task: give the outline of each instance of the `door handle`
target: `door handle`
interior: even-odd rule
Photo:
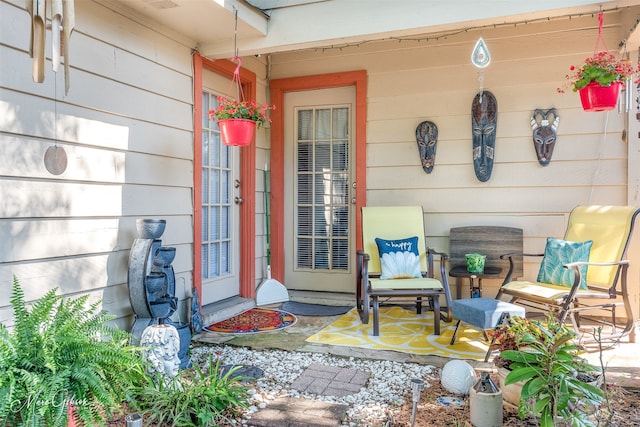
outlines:
[[[243,198],[241,197],[236,196],[234,200],[236,204],[240,204],[244,202]]]

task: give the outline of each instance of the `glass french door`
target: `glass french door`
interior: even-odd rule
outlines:
[[[285,174],[285,221],[288,225],[285,238],[291,249],[285,260],[285,283],[289,289],[341,292],[353,292],[354,284],[354,251],[355,205],[351,202],[355,196],[354,165],[355,143],[353,122],[354,88],[347,87],[287,94],[285,98],[285,163],[287,167]]]
[[[208,118],[207,112],[217,106],[216,96],[220,94],[219,88],[228,88],[230,80],[206,70],[203,74],[202,111],[203,116],[202,155],[202,244],[201,248],[202,278],[202,305],[239,295],[239,208],[235,202],[236,192],[239,186],[239,148],[222,145],[218,124]]]

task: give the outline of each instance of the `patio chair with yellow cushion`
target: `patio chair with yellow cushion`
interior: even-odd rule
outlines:
[[[369,318],[369,310],[373,312],[373,336],[379,336],[379,309],[381,300],[387,301],[396,298],[415,298],[416,312],[421,314],[423,298],[428,300],[434,315],[434,334],[440,335],[440,319],[451,321],[451,296],[445,268],[447,255],[425,246],[424,215],[422,206],[402,206],[400,207],[362,207],[362,236],[363,250],[357,251],[357,281],[356,286],[357,306],[362,322],[367,325]],[[440,256],[440,274],[441,280],[434,277],[433,256]],[[440,297],[445,299],[447,314],[440,312]]]
[[[570,214],[565,234],[563,239],[548,238],[544,254],[537,255],[523,254],[527,256],[543,256],[538,276],[535,282],[517,280],[511,281],[511,267],[496,297],[507,296],[511,298],[510,302],[543,310],[557,317],[560,322],[565,322],[568,317],[577,333],[580,324],[580,314],[590,310],[592,315],[598,316],[603,310],[611,314],[611,325],[616,328],[616,307],[624,307],[626,318],[626,325],[621,335],[629,334],[629,342],[635,342],[635,319],[629,296],[627,277],[629,261],[625,259],[636,217],[640,209],[632,206],[577,206]]]

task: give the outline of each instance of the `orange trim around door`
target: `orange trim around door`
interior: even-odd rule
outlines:
[[[212,61],[195,52],[194,57],[194,187],[194,242],[193,255],[194,259],[193,274],[193,283],[200,296],[202,295],[201,265],[202,227],[202,196],[201,168],[202,162],[202,75],[204,68],[232,79],[237,64],[227,60],[220,60]],[[255,139],[251,145],[240,148],[240,178],[242,194],[244,201],[240,206],[240,254],[239,289],[241,297],[255,298],[255,283],[256,279],[255,264],[255,172]],[[241,67],[239,75],[243,93],[250,99],[256,99],[256,74]]]
[[[270,84],[271,104],[276,105],[276,109],[272,111],[271,142],[271,238],[270,242],[272,275],[276,280],[284,281],[284,132],[284,113],[283,109],[285,93],[290,92],[349,86],[355,86],[356,92],[356,166],[356,236],[361,236],[361,207],[366,205],[366,110],[367,76],[365,70],[291,78],[271,80]],[[356,245],[358,249],[362,248],[362,240],[357,240]]]

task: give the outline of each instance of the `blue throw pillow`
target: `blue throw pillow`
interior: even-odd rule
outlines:
[[[543,258],[537,279],[538,282],[548,283],[572,287],[575,273],[573,268],[569,269],[562,268],[564,264],[581,261],[589,261],[590,252],[593,241],[589,240],[584,242],[574,242],[551,238],[547,238],[547,241]],[[581,276],[580,289],[587,289],[586,279],[587,269],[587,265],[579,267]]]
[[[422,277],[421,275],[420,262],[418,248],[418,236],[396,240],[388,240],[377,238],[375,240],[378,247],[381,269],[381,279],[391,279],[418,278]]]

